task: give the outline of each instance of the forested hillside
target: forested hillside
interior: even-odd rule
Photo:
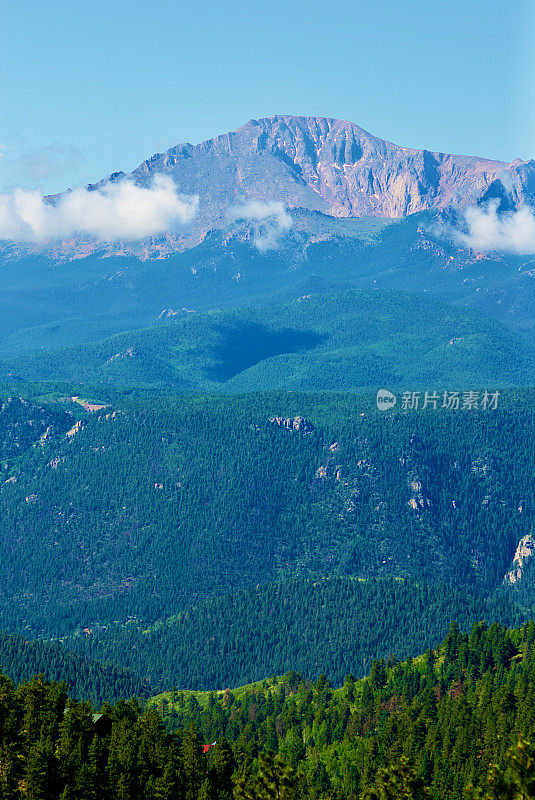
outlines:
[[[373,660],[383,656],[402,658],[416,655],[444,638],[450,619],[456,619],[464,629],[481,620],[517,624],[524,620],[526,612],[516,606],[505,596],[490,600],[463,593],[450,586],[389,579],[369,580],[334,577],[312,581],[294,580],[245,590],[209,600],[187,609],[177,616],[146,628],[143,624],[112,625],[81,632],[64,640],[64,645],[129,668],[168,688],[213,689],[238,686],[292,670],[300,672],[306,679],[317,679],[320,674],[328,674],[335,685],[340,686],[349,672],[360,678],[367,673]]]
[[[510,631],[498,625],[475,624],[469,635],[462,633],[454,622],[441,646],[412,661],[380,660],[373,663],[368,679],[358,682],[348,675],[342,689],[334,690],[324,675],[315,682],[307,682],[296,672],[233,692],[195,694],[178,692],[160,697],[155,705],[164,713],[170,728],[184,730],[194,719],[203,741],[229,740],[243,765],[237,787],[249,787],[252,797],[258,755],[267,747],[279,754],[295,772],[299,789],[303,798],[341,798],[369,797],[368,791],[375,785],[381,799],[421,798],[429,796],[438,800],[461,800],[468,784],[485,785],[488,768],[495,763],[502,769],[507,762],[506,751],[517,742],[519,734],[532,739],[535,735],[535,626],[532,621],[520,630]],[[525,785],[533,786],[535,745],[516,751]],[[532,797],[532,793],[508,794],[499,772],[493,776],[497,791],[493,798]],[[379,771],[383,766],[391,769],[385,777]]]
[[[16,683],[29,680],[40,673],[47,681],[66,681],[72,696],[80,700],[84,699],[98,705],[107,700],[113,702],[121,698],[146,697],[155,689],[147,680],[142,680],[130,670],[109,662],[104,663],[91,659],[86,656],[69,651],[59,643],[29,640],[17,635],[0,632],[0,671]]]
[[[89,344],[83,344],[59,350],[47,348],[31,355],[10,356],[1,375],[10,372],[29,380],[63,380],[137,387],[142,386],[185,390],[239,392],[262,390],[344,391],[375,388],[382,384],[398,389],[411,383],[445,389],[453,385],[508,386],[531,384],[535,381],[535,350],[528,339],[475,310],[441,302],[430,295],[380,289],[330,291],[316,279],[316,287],[307,285],[289,302],[250,308],[198,312],[164,310],[163,317],[142,330],[132,330]]]
[[[488,596],[500,589],[520,539],[532,530],[535,503],[532,454],[535,444],[535,419],[529,394],[503,396],[497,411],[432,410],[377,412],[373,398],[356,395],[257,394],[234,398],[88,391],[70,386],[69,391],[30,398],[21,406],[31,431],[41,411],[59,413],[66,426],[42,436],[38,427],[32,440],[6,455],[0,492],[0,625],[4,628],[54,637],[131,618],[149,624],[216,596],[270,582],[335,575],[408,578],[440,582]],[[21,404],[13,401],[4,405],[3,428],[11,431],[9,417],[20,421]],[[529,604],[531,595],[526,577],[523,603]]]
[[[134,701],[103,705],[99,716],[88,704],[69,700],[65,684],[45,684],[40,678],[15,688],[6,677],[0,676],[0,796],[5,800],[29,798],[83,800],[285,800],[473,800],[530,797],[535,777],[535,696],[535,624],[531,622],[517,630],[476,624],[468,636],[452,623],[443,644],[414,660],[401,662],[394,659],[374,661],[368,678],[358,681],[348,674],[343,687],[334,691],[324,674],[311,683],[294,672],[231,692],[210,693],[174,692],[154,699],[145,711]]]

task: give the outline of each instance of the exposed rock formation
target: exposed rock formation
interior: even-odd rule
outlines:
[[[464,206],[496,191],[503,177],[514,203],[525,202],[530,191],[528,184],[535,171],[533,162],[514,161],[510,164],[471,156],[454,155],[402,147],[374,136],[354,123],[329,118],[280,116],[250,121],[235,131],[196,145],[179,145],[144,162],[131,175],[143,183],[155,173],[162,172],[173,176],[183,192],[201,194],[201,215],[208,214],[213,220],[222,216],[229,205],[250,200],[283,200],[288,206],[320,211],[335,216],[380,216],[394,218],[425,210]]]
[[[513,560],[512,568],[506,574],[504,580],[504,584],[514,584],[518,582],[522,579],[526,565],[531,559],[535,553],[535,541],[530,533],[519,541]]]
[[[270,417],[270,423],[274,424],[280,427],[283,427],[289,430],[299,431],[306,434],[314,432],[314,426],[305,417],[297,416],[293,418],[286,418],[279,416]]]

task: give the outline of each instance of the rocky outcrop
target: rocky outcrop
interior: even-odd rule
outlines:
[[[422,489],[422,483],[418,476],[415,475],[410,477],[409,482],[409,486],[411,494],[408,504],[415,510],[422,509],[431,506],[431,500],[425,496]]]
[[[134,348],[130,347],[125,350],[125,351],[114,354],[107,359],[106,363],[110,363],[117,360],[122,360],[130,358],[135,358],[138,354]]]
[[[513,560],[512,568],[506,574],[503,582],[507,585],[513,585],[522,580],[527,563],[532,559],[535,554],[535,541],[532,535],[528,534],[521,539],[518,544]]]
[[[19,457],[30,448],[43,447],[58,439],[72,426],[74,421],[72,413],[66,412],[61,406],[53,404],[41,405],[21,397],[13,396],[0,401],[0,459],[4,464],[4,469],[15,458]]]
[[[71,429],[69,429],[66,433],[66,437],[70,439],[73,437],[83,429],[83,424],[81,420],[78,420]]]
[[[307,434],[314,432],[314,427],[311,422],[304,417],[298,416],[291,418],[287,418],[280,416],[275,416],[270,418],[270,423],[271,423],[289,430],[298,431]]]

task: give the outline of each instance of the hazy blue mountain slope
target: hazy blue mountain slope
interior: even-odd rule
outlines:
[[[13,358],[4,370],[27,380],[62,380],[135,386],[167,386],[176,388],[239,391],[271,388],[317,390],[342,390],[386,386],[412,389],[457,388],[530,384],[535,380],[535,349],[517,333],[473,310],[437,302],[430,295],[378,290],[309,293],[289,303],[264,308],[179,315],[142,330],[123,333],[97,343]]]
[[[308,294],[352,287],[363,288],[398,289],[416,294],[430,294],[441,301],[476,307],[504,324],[524,332],[532,332],[535,318],[535,295],[531,286],[535,274],[533,258],[496,255],[484,258],[454,245],[441,232],[430,215],[416,215],[378,229],[365,220],[337,221],[337,233],[317,242],[296,231],[284,239],[276,250],[260,253],[247,239],[245,230],[228,236],[215,232],[193,249],[158,260],[141,261],[130,256],[102,258],[95,255],[66,263],[34,258],[2,264],[0,336],[0,362],[9,367],[10,361],[22,353],[41,352],[99,340],[123,331],[149,326],[170,315],[175,319],[213,309],[246,306],[264,308]]]
[[[192,250],[161,260],[141,261],[132,257],[101,258],[102,253],[67,262],[58,262],[42,256],[7,262],[1,266],[0,301],[4,312],[0,320],[0,351],[7,355],[18,352],[52,348],[98,339],[125,329],[152,324],[162,313],[206,310],[249,303],[263,305],[284,294],[288,299],[316,284],[320,271],[322,280],[335,284],[358,276],[359,268],[354,263],[374,239],[368,235],[369,223],[352,223],[346,252],[333,269],[321,270],[308,266],[308,239],[293,233],[277,251],[259,252],[247,239],[248,231],[227,241],[225,233],[214,233]]]

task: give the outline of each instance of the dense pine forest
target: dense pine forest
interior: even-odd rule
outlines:
[[[374,397],[359,395],[275,393],[229,397],[60,386],[18,386],[18,393],[6,385],[0,409],[0,630],[0,671],[0,798],[41,800],[264,800],[363,800],[431,797],[435,800],[515,797],[515,785],[535,780],[530,771],[535,754],[534,680],[535,676],[534,573],[529,544],[534,522],[535,416],[530,392],[504,392],[497,410],[377,410]],[[528,542],[513,566],[516,549],[521,541]]]
[[[68,395],[52,391],[22,400],[7,396],[0,413],[3,479],[0,489],[0,628],[36,635],[61,637],[83,629],[137,618],[146,626],[208,599],[269,582],[340,575],[366,578],[398,577],[438,582],[489,597],[500,589],[520,539],[531,532],[534,516],[533,452],[535,448],[535,421],[529,396],[504,396],[498,411],[433,410],[378,412],[373,398],[356,395],[259,394],[232,398],[142,393],[83,393],[71,386]],[[529,575],[511,593],[529,605],[533,596]]]
[[[0,632],[0,671],[16,683],[28,680],[40,673],[46,680],[66,681],[69,685],[71,695],[78,699],[85,699],[97,705],[106,700],[113,702],[121,698],[135,696],[141,698],[147,697],[152,688],[149,681],[143,681],[131,671],[112,662],[103,663],[68,650],[58,642],[48,642],[37,640],[29,640],[15,634]]]
[[[98,800],[267,800],[271,798],[294,800],[376,800],[489,798],[530,798],[535,780],[535,624],[531,622],[516,630],[478,623],[466,634],[453,622],[442,644],[411,661],[375,660],[367,677],[359,682],[348,674],[341,689],[333,689],[324,674],[312,683],[294,671],[238,690],[216,693],[174,692],[154,699],[144,708],[134,700],[102,705],[98,713],[87,703],[69,700],[66,684],[48,684],[39,677],[16,688],[5,676],[0,678],[0,795],[3,800],[41,799]]]
[[[507,768],[507,750],[515,746],[520,736],[534,741],[535,624],[531,622],[513,632],[499,625],[475,624],[467,635],[453,622],[443,643],[416,659],[400,663],[394,658],[374,662],[368,677],[360,682],[347,675],[343,688],[334,690],[324,675],[315,682],[307,682],[296,672],[234,692],[196,694],[176,692],[156,700],[172,729],[183,729],[194,720],[205,742],[226,737],[247,766],[241,770],[245,783],[253,777],[257,758],[266,746],[280,755],[294,771],[305,798],[352,798],[359,797],[406,798],[423,797],[460,799],[466,786],[485,786],[489,768],[498,765],[493,780],[500,781],[500,770]],[[530,787],[534,787],[535,751],[532,746],[523,768],[530,770]],[[522,794],[506,793],[503,786],[496,797],[533,797],[532,789]],[[404,791],[388,789],[389,785],[411,781]]]
[[[64,638],[64,646],[125,667],[157,684],[190,689],[214,689],[237,686],[291,670],[300,672],[306,679],[317,679],[322,672],[328,674],[335,686],[341,686],[348,672],[360,677],[366,675],[374,658],[395,654],[399,659],[415,655],[442,640],[450,620],[455,618],[464,629],[483,619],[518,625],[527,614],[504,594],[490,600],[464,593],[450,586],[389,579],[364,580],[331,577],[323,580],[293,581],[266,585],[208,600],[147,628],[135,622],[105,626]]]

